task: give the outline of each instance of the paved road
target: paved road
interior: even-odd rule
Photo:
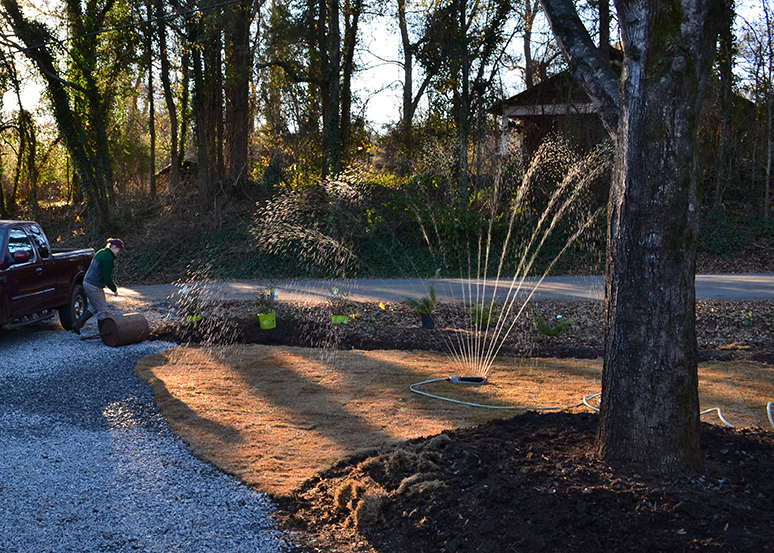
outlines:
[[[357,301],[400,301],[407,297],[418,297],[427,293],[430,281],[421,279],[365,279],[361,280],[301,280],[262,282],[197,283],[203,298],[216,299],[253,300],[257,293],[268,286],[277,287],[281,300],[296,301],[322,301],[329,298],[331,287],[336,286],[345,298]],[[474,280],[452,279],[440,279],[436,285],[438,296],[445,301],[462,301],[483,296],[489,298],[493,293],[500,299],[506,298],[509,291],[516,292],[525,297],[534,291],[533,300],[598,300],[604,297],[604,277],[549,277],[542,280],[528,279],[523,283],[508,281],[495,282],[491,279],[485,283]],[[697,297],[701,299],[751,300],[774,299],[774,274],[738,274],[734,275],[698,275],[696,283]],[[174,301],[181,287],[174,285],[147,285],[120,288],[118,303]]]

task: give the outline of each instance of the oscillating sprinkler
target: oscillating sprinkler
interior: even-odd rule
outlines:
[[[481,377],[461,376],[453,375],[448,379],[451,383],[455,384],[478,385],[482,385],[487,383],[486,377]]]

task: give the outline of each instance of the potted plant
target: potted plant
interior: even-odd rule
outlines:
[[[186,320],[189,322],[198,322],[202,320],[201,304],[200,303],[198,290],[193,290],[186,285],[179,291],[182,295],[182,307],[186,314]]]
[[[331,319],[333,324],[347,324],[349,321],[349,317],[345,313],[345,303],[343,299],[340,295],[337,286],[332,286],[330,292],[329,304],[331,308]]]
[[[418,299],[410,298],[406,297],[406,302],[410,305],[421,318],[422,326],[427,329],[433,329],[435,325],[434,315],[433,314],[439,302],[436,293],[436,281],[438,277],[438,271],[430,285],[428,294]]]
[[[266,330],[272,329],[276,327],[276,318],[274,304],[278,297],[278,290],[275,288],[270,288],[259,293],[256,298],[255,304],[258,310],[258,315],[261,329]]]

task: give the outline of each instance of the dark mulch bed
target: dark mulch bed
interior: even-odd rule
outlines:
[[[368,553],[455,552],[541,552],[774,551],[774,431],[725,428],[704,424],[702,430],[703,466],[668,478],[651,477],[630,468],[613,468],[597,460],[592,452],[597,415],[560,413],[546,414],[527,413],[508,420],[496,421],[476,428],[456,430],[349,459],[307,482],[292,498],[281,501],[279,518],[284,529],[295,531],[298,552]],[[449,334],[459,331],[446,329],[427,331],[397,327],[365,328],[279,318],[275,332],[259,332],[257,317],[206,320],[200,324],[172,323],[154,329],[154,338],[185,342],[231,342],[367,349],[426,349],[443,351]],[[598,357],[602,352],[591,340],[509,342],[502,353],[571,357]],[[747,358],[772,363],[771,347],[704,347],[701,357],[723,359]]]
[[[269,332],[262,331],[257,315],[242,318],[206,319],[199,323],[175,322],[154,326],[151,338],[179,343],[237,343],[307,347],[331,347],[347,350],[353,349],[368,350],[414,350],[448,352],[450,344],[459,343],[456,335],[462,331],[446,328],[429,330],[400,326],[366,327],[359,325],[334,325],[313,319],[276,318],[277,328]],[[602,343],[583,335],[576,339],[572,336],[563,336],[561,340],[551,339],[544,336],[533,336],[527,341],[521,335],[506,341],[499,354],[511,356],[547,357],[589,359],[600,358],[603,354]],[[747,359],[774,366],[774,337],[768,336],[768,342],[754,342],[729,348],[726,341],[700,343],[699,362],[712,360],[727,361]]]
[[[293,500],[283,504],[286,526],[300,530],[306,539],[301,551],[453,552],[458,551],[504,552],[673,551],[768,551],[774,549],[774,435],[770,432],[734,430],[703,424],[702,444],[705,454],[704,466],[668,479],[650,478],[627,468],[617,470],[596,460],[592,452],[597,415],[560,413],[544,414],[527,413],[508,420],[499,420],[474,428],[446,432],[439,437],[413,441],[376,456],[347,460],[306,483]],[[347,489],[362,491],[352,492],[342,500]]]
[[[244,318],[222,319],[206,319],[199,323],[178,322],[159,326],[152,331],[152,339],[163,340],[179,343],[234,343],[308,347],[332,347],[345,350],[414,350],[448,352],[450,343],[457,343],[457,329],[440,329],[428,330],[393,326],[377,328],[370,327],[365,329],[358,325],[335,325],[320,321],[276,318],[276,328],[271,331],[262,331],[257,315]],[[507,342],[501,351],[502,355],[527,355],[535,357],[553,357],[596,358],[602,355],[601,349],[577,344],[572,341],[556,342],[546,340],[542,343],[533,341],[526,345],[512,341]]]

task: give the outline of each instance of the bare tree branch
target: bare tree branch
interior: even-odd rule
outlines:
[[[599,110],[599,114],[606,129],[612,136],[616,136],[620,114],[620,104],[618,86],[618,79],[602,52],[595,46],[586,28],[580,20],[572,0],[540,0],[554,34],[568,62],[573,76],[580,81]]]
[[[321,79],[317,79],[302,76],[297,72],[295,67],[289,62],[281,60],[273,60],[266,62],[260,63],[256,65],[256,69],[258,70],[273,66],[282,68],[291,80],[296,83],[310,83],[319,85],[322,84]]]

